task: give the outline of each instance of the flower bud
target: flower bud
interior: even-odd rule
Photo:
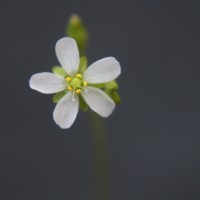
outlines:
[[[78,15],[72,15],[69,20],[67,26],[66,31],[66,35],[75,39],[77,43],[79,49],[80,55],[81,56],[85,56],[86,52],[87,45],[88,41],[88,32],[81,19]]]

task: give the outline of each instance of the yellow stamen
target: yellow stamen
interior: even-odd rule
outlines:
[[[77,89],[76,92],[78,94],[82,93],[81,92],[81,89]]]
[[[82,74],[78,74],[77,73],[76,78],[82,78]]]
[[[73,79],[71,77],[67,77],[66,80],[68,83]]]
[[[67,87],[69,91],[72,91],[74,89],[70,86]]]
[[[83,86],[86,87],[87,87],[88,83],[85,81],[83,81]]]

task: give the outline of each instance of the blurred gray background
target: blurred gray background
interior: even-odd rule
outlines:
[[[72,128],[67,130],[62,130],[53,122],[52,113],[55,105],[51,101],[51,95],[44,95],[30,89],[28,83],[30,76],[36,72],[50,71],[52,66],[58,63],[54,50],[56,41],[64,36],[64,30],[70,15],[75,13],[79,14],[84,21],[91,35],[88,53],[90,63],[107,56],[114,56],[120,61],[122,68],[122,73],[118,80],[120,84],[120,91],[123,101],[121,105],[117,107],[113,115],[106,120],[110,162],[111,200],[200,200],[200,81],[199,77],[200,57],[200,2],[196,0],[182,1],[135,0],[131,1],[103,0],[96,1],[82,0],[57,0],[39,1],[29,0],[7,1],[2,0],[0,8],[0,47],[1,53],[0,60],[1,66],[0,75],[1,106],[0,157],[0,199],[5,200],[92,200],[93,178],[92,172],[94,155],[89,118],[87,113],[80,112],[76,121]]]

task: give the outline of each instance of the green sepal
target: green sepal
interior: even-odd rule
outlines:
[[[105,87],[105,83],[102,83],[98,84],[89,84],[89,86],[95,87],[100,89],[104,89]]]
[[[88,40],[88,32],[80,17],[77,15],[72,15],[69,20],[68,25],[67,23],[66,34],[69,38],[70,37],[74,38],[76,41],[79,49],[80,55],[80,56],[84,56],[86,55],[86,51]]]
[[[117,91],[107,90],[105,91],[107,95],[111,97],[113,101],[117,104],[120,104],[121,102],[121,98],[118,93]]]
[[[67,74],[62,67],[58,66],[53,66],[52,68],[52,72],[55,74],[65,77],[67,76]]]
[[[81,57],[80,59],[79,72],[79,73],[83,74],[87,67],[88,61],[87,63],[87,58],[85,57]]]
[[[87,111],[88,110],[88,106],[81,95],[79,95],[79,105],[81,110],[83,111]]]
[[[66,90],[62,90],[64,91],[59,92],[54,95],[52,99],[53,103],[57,103],[61,100],[62,96],[63,98],[66,93]]]
[[[114,80],[111,80],[113,81],[107,82],[105,84],[105,88],[109,90],[115,90],[115,91],[119,89],[119,87],[118,83]]]

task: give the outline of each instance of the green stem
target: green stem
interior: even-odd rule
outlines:
[[[110,191],[109,176],[108,151],[107,137],[103,121],[99,116],[92,112],[90,112],[91,121],[92,127],[92,135],[94,147],[94,199],[97,200],[109,200],[110,198]],[[86,54],[86,50],[88,43],[89,35],[87,30],[81,19],[78,15],[72,15],[69,20],[66,30],[66,35],[75,39],[77,43],[80,52],[80,56],[85,56]],[[87,65],[87,60],[86,58],[82,58],[82,60],[83,64]]]
[[[90,116],[92,124],[92,136],[94,148],[94,199],[97,200],[109,200],[110,198],[110,192],[109,165],[108,150],[107,137],[104,124],[102,118],[101,118],[96,114],[94,112],[90,112]]]

